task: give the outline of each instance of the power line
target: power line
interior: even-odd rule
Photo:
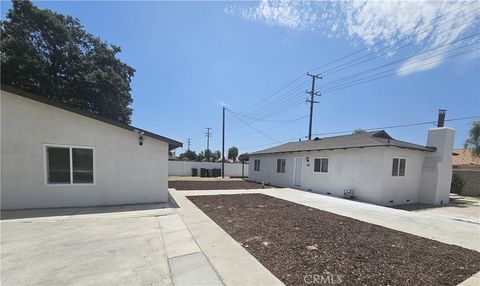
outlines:
[[[336,91],[368,82],[397,74],[397,68],[393,68],[385,71],[367,76],[359,79],[334,86],[330,87],[325,90],[321,90],[322,94],[328,93]],[[418,68],[423,66],[427,66],[432,64],[446,60],[476,51],[480,49],[479,48],[468,50],[464,52],[452,55],[445,58],[442,58],[432,61],[419,65],[418,65],[405,69],[400,70],[403,72]],[[426,59],[438,56],[438,55],[434,56],[419,60],[419,61],[423,61]],[[464,48],[471,45],[468,45],[461,48]]]
[[[418,126],[430,124],[436,124],[438,121],[426,121],[422,122],[412,123],[386,126],[370,128],[362,129],[366,131],[371,131],[389,129]],[[291,138],[277,141],[279,142],[273,143],[262,144],[258,145],[245,147],[239,147],[239,149],[248,149],[265,146],[277,144],[282,142],[286,142],[294,140],[301,138],[306,138],[303,136],[299,136]],[[311,134],[316,136],[344,134],[352,133],[356,130],[349,130],[345,131],[337,131],[321,133]],[[461,117],[449,119],[446,119],[445,122],[458,121],[480,118],[480,114],[475,116]]]
[[[257,118],[242,114],[229,109],[229,112],[234,113],[239,116],[249,119],[258,121],[275,122],[288,122],[295,121],[299,119],[303,118],[305,117],[293,118],[295,119],[279,120],[271,120],[259,118]]]
[[[310,70],[312,72],[319,69],[333,64],[356,55],[370,50],[374,47],[400,37],[401,36],[397,34],[390,37],[367,47],[363,49],[331,61],[325,64],[316,67]],[[296,78],[280,88],[268,96],[262,99],[256,103],[245,109],[241,111],[243,113],[247,110],[252,107],[257,107],[253,110],[265,109],[269,104],[265,105],[259,105],[262,103],[271,98],[285,89],[302,78],[303,74]],[[432,23],[437,20],[459,10],[471,5],[477,1],[471,1],[460,7],[454,9],[450,11],[436,17],[428,21],[428,23]],[[402,33],[404,34],[413,31],[419,27],[416,26]],[[432,25],[432,28],[424,30],[421,33],[437,28]],[[462,14],[465,15],[472,12],[472,11]],[[275,102],[271,102],[270,101],[270,105],[275,104]],[[444,24],[450,22],[451,20],[443,23]],[[376,54],[373,52],[369,54]],[[401,42],[407,39],[405,39],[400,41]]]
[[[290,121],[270,127],[268,127],[269,130],[276,129],[276,128],[284,126],[305,118],[309,117],[310,116],[306,115]],[[258,132],[253,132],[240,136],[236,136],[235,138],[239,137],[252,135]]]
[[[303,75],[296,78],[280,88],[268,96],[264,98],[255,104],[247,108],[242,111],[243,112],[251,107],[256,106],[261,103],[265,101],[266,99],[270,98],[286,88],[297,81],[303,77]]]
[[[276,142],[279,142],[274,138],[272,137],[258,129],[252,126],[247,122],[242,119],[235,114],[230,112],[231,111],[227,109],[230,113],[231,114],[235,117],[240,121],[251,128],[252,129],[256,131],[266,137]]]
[[[394,61],[378,66],[347,76],[337,79],[329,81],[328,81],[322,86],[327,87],[334,83],[354,78],[360,75],[386,67],[394,64],[403,62],[409,59],[411,59],[419,56],[420,55],[427,54],[430,52],[447,47],[462,41],[473,38],[479,35],[480,34],[476,33],[465,37],[451,41],[437,47],[428,49],[424,51],[410,55]]]
[[[424,125],[431,124],[435,124],[437,123],[436,119],[435,121],[431,121],[419,122],[415,123],[403,124],[388,126],[377,127],[373,128],[368,128],[362,130],[368,131],[372,131],[386,129],[391,129],[407,127]],[[332,135],[339,134],[352,133],[356,130],[349,130],[347,131],[339,131],[322,133],[314,134],[315,135]],[[480,115],[476,115],[478,116],[460,117],[461,118],[446,119],[445,122],[457,121],[464,120],[479,118],[480,116]]]
[[[191,138],[187,138],[187,149],[189,152],[191,145]]]
[[[256,107],[252,109],[249,112],[245,113],[251,116],[252,116],[257,113],[261,111],[259,110],[265,111],[263,110],[274,108],[280,104],[284,103],[292,99],[291,95],[295,94],[298,90],[303,90],[306,85],[308,81],[309,80],[306,80],[288,90],[279,97],[272,101],[269,101],[262,105],[257,105]]]
[[[400,35],[397,34],[367,47],[363,49],[341,57],[331,61],[327,63],[316,67],[309,71],[311,72],[330,65],[360,53],[371,50],[374,47],[379,45],[383,43],[389,42],[394,39],[399,37]],[[462,6],[443,14],[432,19],[428,21],[428,23],[432,23],[437,20],[452,13],[464,8],[472,4],[478,2],[476,1],[472,1]],[[402,32],[402,34],[406,34],[410,32],[416,30],[417,26],[414,27],[404,32]],[[434,27],[430,28],[433,29]]]
[[[388,46],[380,50],[381,51],[387,50],[386,52],[379,54],[377,52],[368,54],[350,61],[338,66],[327,70],[322,73],[324,76],[357,66],[357,65],[376,59],[380,57],[416,44],[417,43],[413,42],[394,49],[390,51],[388,51],[393,46]],[[439,35],[462,26],[464,26],[476,21],[478,19],[473,19],[469,21],[449,28],[436,34]],[[359,62],[356,62],[372,54],[376,56],[374,56]],[[429,28],[418,34],[418,35],[429,31],[432,28]],[[478,10],[480,10],[480,7],[467,13],[462,16]],[[453,19],[446,22],[442,23],[442,25],[452,21],[457,19]],[[408,40],[406,38],[398,43]],[[353,64],[354,62],[358,63]]]

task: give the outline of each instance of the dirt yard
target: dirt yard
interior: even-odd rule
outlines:
[[[174,188],[179,191],[184,190],[217,190],[240,189],[258,189],[262,188],[262,184],[236,179],[214,180],[204,180],[200,179],[196,180],[192,180],[169,180],[168,187],[170,188]]]
[[[480,253],[460,247],[446,244],[338,215],[260,194],[243,194],[239,195],[189,196],[190,200],[237,241],[286,285],[312,284],[314,280],[323,281],[322,285],[334,284],[349,285],[456,285],[480,271]]]

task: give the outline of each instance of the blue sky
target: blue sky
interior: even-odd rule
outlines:
[[[212,127],[211,150],[221,149],[221,106],[249,117],[239,116],[244,123],[227,111],[227,128],[226,147],[237,146],[241,152],[249,152],[308,135],[308,106],[302,103],[306,98],[305,90],[310,88],[306,72],[340,57],[362,50],[375,43],[382,43],[367,51],[347,59],[354,60],[363,55],[365,60],[352,67],[339,62],[314,71],[325,75],[317,86],[322,95],[315,106],[313,133],[321,133],[387,126],[436,120],[438,108],[447,108],[447,119],[480,115],[480,69],[478,37],[479,3],[457,2],[428,3],[404,2],[335,3],[287,2],[83,2],[34,2],[37,6],[77,17],[88,31],[108,42],[121,46],[120,59],[137,69],[131,85],[134,102],[133,125],[184,142],[188,138],[192,138],[192,149],[198,151],[206,148],[205,127]],[[399,63],[388,67],[394,71],[390,76],[330,92],[335,80],[366,71],[391,62]],[[386,130],[395,138],[426,145],[427,129],[434,125],[424,125]],[[457,130],[455,146],[462,147],[472,120],[446,122]],[[1,1],[2,19],[12,3]],[[300,78],[278,94],[271,94],[296,78]],[[336,72],[327,72],[334,67],[345,68]],[[278,122],[253,120],[249,118],[261,118]],[[442,19],[431,20],[448,12]]]

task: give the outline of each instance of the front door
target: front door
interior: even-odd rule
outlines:
[[[295,158],[295,162],[294,181],[294,185],[298,187],[301,187],[302,174],[303,166],[303,158]]]

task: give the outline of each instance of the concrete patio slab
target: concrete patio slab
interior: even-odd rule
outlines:
[[[28,211],[24,214],[22,219],[1,220],[1,271],[1,285],[156,285],[173,285],[166,253],[158,221],[157,216],[144,214],[141,210],[130,213],[132,217],[123,212],[121,217],[113,217],[119,214],[103,207],[104,213],[93,213],[80,218],[72,219],[70,215],[61,216],[58,210],[52,210],[52,217],[46,209],[41,211],[44,217],[31,217],[32,211]],[[9,216],[8,211],[1,214]],[[54,215],[59,218],[53,220]]]
[[[180,216],[166,204],[103,207],[10,211],[2,212],[1,231],[1,285],[159,285],[222,285],[215,271],[198,246]]]

